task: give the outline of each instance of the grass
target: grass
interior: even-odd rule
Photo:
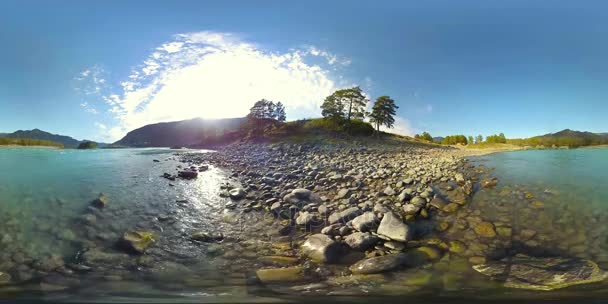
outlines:
[[[471,144],[464,146],[465,148],[470,149],[493,149],[510,150],[521,149],[521,147],[516,145],[510,144],[496,143],[492,143],[482,142],[484,143]]]

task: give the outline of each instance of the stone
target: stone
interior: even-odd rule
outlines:
[[[384,192],[383,190],[384,195],[389,196],[393,196],[397,193],[396,192],[391,186],[387,186],[384,190]]]
[[[439,196],[436,196],[431,200],[430,205],[440,210],[444,210],[442,209],[448,204],[444,199]]]
[[[391,240],[405,242],[411,240],[412,234],[409,227],[404,223],[400,217],[391,212],[387,212],[384,216],[377,231],[378,234],[387,238]]]
[[[373,227],[377,226],[378,219],[374,213],[369,211],[360,215],[353,219],[351,223],[352,225],[355,230],[363,232],[368,231]]]
[[[153,233],[149,232],[139,231],[129,231],[124,233],[120,243],[122,244],[124,248],[132,252],[140,254],[144,253],[147,248],[151,246],[154,241],[154,237]]]
[[[266,284],[271,283],[277,283],[296,282],[301,281],[305,279],[304,273],[304,269],[301,267],[287,267],[285,268],[280,268],[260,269],[256,271],[256,276],[261,282]]]
[[[405,260],[405,265],[412,267],[420,266],[428,263],[435,262],[440,260],[442,256],[441,251],[434,247],[428,246],[423,246],[416,248],[412,249],[405,252],[406,259]]]
[[[490,238],[496,237],[496,233],[493,224],[489,222],[482,222],[474,226],[474,230],[477,235],[481,237]]]
[[[519,236],[522,241],[527,241],[533,238],[537,233],[535,230],[527,229],[523,229],[522,231],[521,229]]]
[[[294,257],[284,256],[264,256],[257,259],[263,263],[270,264],[286,265],[290,265],[297,264],[298,262],[298,258]]]
[[[499,261],[492,261],[473,266],[473,269],[502,283],[505,287],[545,291],[558,289],[576,285],[600,282],[606,279],[607,273],[600,269],[597,264],[589,260],[574,258],[549,257],[541,258],[518,254],[517,256],[505,258]]]
[[[97,208],[101,209],[106,207],[109,201],[109,199],[102,193],[96,199],[91,202],[91,205]]]
[[[347,236],[344,240],[346,244],[350,247],[355,250],[364,251],[372,247],[379,241],[378,237],[366,232],[356,232]]]
[[[340,253],[340,245],[328,236],[324,234],[315,234],[308,237],[308,238],[301,247],[301,254],[307,257],[316,262],[325,263],[332,263],[336,261],[339,257]]]
[[[455,203],[450,203],[443,207],[442,211],[448,213],[452,213],[456,212],[459,208],[460,207],[459,204]]]
[[[305,225],[303,226],[311,225],[312,223],[316,222],[317,219],[316,219],[315,215],[308,212],[300,212],[298,217],[296,219],[296,224],[299,225]]]
[[[330,224],[341,223],[345,223],[353,219],[361,214],[361,210],[357,207],[352,207],[342,211],[333,213],[329,216],[328,220]]]
[[[337,194],[334,198],[334,200],[337,200],[345,198],[349,196],[350,196],[351,192],[349,189],[340,189]]]
[[[291,193],[297,198],[301,200],[308,200],[310,197],[312,193],[310,190],[302,188],[297,188],[299,189],[293,189]]]
[[[193,179],[197,178],[198,174],[198,172],[193,170],[183,170],[185,171],[180,171],[178,172],[178,176],[184,179]]]
[[[390,210],[390,209],[384,205],[380,204],[375,204],[373,208],[373,210],[374,212],[383,214],[391,211]]]
[[[459,254],[463,253],[466,249],[466,245],[459,241],[456,240],[448,242],[448,250],[452,253]]]
[[[463,184],[465,183],[465,179],[463,174],[461,173],[456,173],[455,175],[455,179],[458,184]]]
[[[220,233],[214,234],[209,233],[205,231],[195,231],[191,236],[191,240],[201,242],[211,242],[222,241],[224,236]]]
[[[421,208],[425,206],[426,204],[426,200],[423,198],[419,196],[415,196],[417,197],[412,198],[410,202],[412,204]]]
[[[496,231],[499,236],[503,238],[510,238],[512,235],[512,228],[508,227],[496,227]]]
[[[377,257],[373,257],[362,260],[356,263],[349,267],[350,271],[354,274],[373,274],[380,273],[396,269],[404,265],[406,259],[406,255],[402,253],[392,254]]]
[[[421,208],[415,205],[411,204],[406,204],[402,207],[405,215],[413,215],[417,214],[420,210]]]
[[[231,190],[230,189],[229,194],[230,198],[236,200],[242,199],[246,194],[246,192],[241,188],[235,188]]]

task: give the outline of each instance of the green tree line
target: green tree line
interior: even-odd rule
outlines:
[[[21,138],[16,139],[14,138],[0,138],[0,145],[6,145],[29,146],[45,146],[63,148],[64,146],[63,144],[50,141],[33,139]]]

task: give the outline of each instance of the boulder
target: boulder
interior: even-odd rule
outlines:
[[[380,273],[396,269],[404,265],[406,258],[405,254],[400,253],[398,254],[392,254],[376,257],[368,258],[360,261],[352,265],[349,269],[354,274],[371,274]]]
[[[420,210],[421,208],[418,206],[411,204],[405,204],[403,207],[404,214],[407,215],[413,215],[417,214]]]
[[[410,229],[402,220],[400,217],[391,212],[387,212],[384,216],[378,228],[377,233],[391,240],[405,242],[411,240],[412,236]]]
[[[492,223],[488,222],[482,222],[478,224],[474,227],[474,229],[475,233],[481,237],[490,238],[492,238],[496,236],[496,232]]]
[[[230,198],[236,200],[242,199],[246,194],[246,192],[241,188],[235,188],[231,190],[230,189],[229,194]]]
[[[340,254],[340,245],[328,236],[324,234],[315,234],[308,237],[308,238],[301,247],[301,254],[307,257],[316,262],[327,263],[331,263],[335,262],[338,258]]]
[[[344,240],[346,244],[350,247],[355,250],[364,251],[375,245],[379,240],[379,238],[367,232],[356,232],[347,236]]]
[[[286,268],[282,268],[260,269],[255,272],[257,277],[262,283],[268,284],[269,283],[277,283],[296,282],[305,279],[304,273],[304,269],[301,267],[287,267]]]
[[[505,258],[499,261],[492,261],[482,264],[473,266],[473,269],[483,274],[501,282],[505,287],[545,291],[558,289],[576,285],[585,284],[603,281],[607,277],[607,273],[600,269],[597,264],[589,260],[574,258],[548,257],[540,258],[519,254],[517,256]]]
[[[342,211],[333,213],[329,216],[328,220],[330,224],[341,223],[345,223],[353,219],[361,214],[361,210],[357,207],[352,207]]]
[[[374,213],[368,211],[358,216],[352,220],[352,224],[353,228],[359,231],[363,232],[368,231],[377,224],[378,220],[378,219]]]
[[[315,215],[308,212],[300,212],[297,218],[296,219],[296,224],[299,225],[303,225],[305,226],[310,225],[315,222],[316,222],[317,219],[316,219]]]
[[[303,188],[300,188],[292,190],[291,194],[292,194],[297,198],[301,200],[308,200],[313,192],[309,190]]]

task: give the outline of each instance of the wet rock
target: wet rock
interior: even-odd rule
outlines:
[[[503,283],[504,287],[537,290],[553,290],[576,285],[600,282],[606,279],[607,274],[602,270],[592,261],[578,258],[562,258],[558,257],[548,258],[538,258],[520,254],[516,255],[516,256],[473,266],[475,270],[496,280]]]
[[[455,175],[455,179],[458,184],[463,184],[465,183],[465,179],[463,174],[461,173],[456,173]]]
[[[438,249],[434,247],[428,246],[424,246],[412,249],[405,252],[405,260],[404,264],[410,267],[414,267],[423,265],[428,263],[435,262],[440,260],[442,256],[442,252]]]
[[[405,204],[403,207],[403,211],[405,215],[414,215],[418,213],[421,209],[420,207],[412,204]]]
[[[268,264],[286,265],[290,265],[297,264],[298,262],[298,258],[294,257],[284,256],[263,256],[258,259],[260,262]]]
[[[101,251],[96,249],[86,251],[83,255],[84,262],[90,265],[95,265],[99,263],[119,265],[125,260],[129,258],[129,256],[125,254],[119,253],[110,253]]]
[[[459,208],[460,207],[459,204],[454,203],[450,203],[443,207],[442,211],[448,213],[452,213],[456,212]]]
[[[308,238],[301,247],[301,254],[307,257],[316,262],[327,263],[331,263],[335,262],[338,258],[340,254],[340,245],[328,236],[324,234],[315,234],[308,237]]]
[[[411,240],[412,234],[408,226],[404,223],[400,217],[391,212],[385,214],[378,228],[377,233],[391,240],[405,242]]]
[[[154,237],[153,233],[149,232],[139,231],[129,231],[124,233],[122,238],[119,243],[125,250],[136,253],[140,254],[144,253],[147,248],[151,246],[154,241]]]
[[[179,171],[178,174],[179,177],[185,179],[194,179],[198,177],[198,172],[193,170],[185,170],[183,171]]]
[[[392,254],[376,257],[368,258],[360,261],[349,267],[350,271],[354,274],[373,274],[385,272],[393,270],[400,267],[404,265],[406,258],[407,258],[405,254],[400,253],[398,254]]]
[[[372,235],[369,233],[359,232],[355,232],[355,233],[348,235],[344,240],[346,244],[350,247],[355,250],[364,251],[374,246],[380,239],[376,236]]]
[[[221,233],[211,233],[204,231],[196,231],[194,232],[193,232],[190,238],[195,241],[202,242],[215,242],[222,241],[224,237]]]
[[[305,279],[304,273],[304,269],[301,267],[287,267],[285,268],[280,268],[260,269],[256,271],[256,275],[259,280],[264,284],[277,283],[281,283],[296,282],[301,281]]]
[[[439,196],[436,196],[431,200],[430,205],[440,210],[441,210],[448,204],[444,199]]]
[[[345,223],[353,219],[361,214],[361,210],[357,207],[352,207],[345,210],[331,214],[328,219],[328,220],[330,224],[341,223]]]
[[[236,200],[242,199],[246,194],[246,192],[241,188],[236,188],[231,190],[230,189],[229,194],[230,198]]]
[[[466,249],[466,245],[460,241],[454,240],[455,241],[450,241],[448,244],[449,248],[447,249],[452,253],[460,254],[463,253]]]
[[[97,208],[101,209],[106,207],[109,202],[109,199],[102,193],[96,199],[91,202],[91,205]]]
[[[481,222],[474,227],[474,230],[476,234],[482,237],[488,238],[492,238],[496,236],[496,232],[492,223],[488,222]]]
[[[368,211],[363,214],[358,216],[352,220],[352,224],[353,228],[359,231],[363,232],[368,231],[372,228],[377,225],[378,219],[374,213]]]
[[[349,196],[350,196],[351,192],[349,189],[341,189],[334,198],[334,200],[337,200],[345,198]]]
[[[317,220],[316,216],[315,215],[308,212],[300,212],[298,217],[296,219],[296,224],[298,225],[302,225],[307,226],[312,224],[316,222]]]
[[[11,277],[8,273],[2,272],[0,272],[0,285],[5,284],[7,284],[11,282]]]

